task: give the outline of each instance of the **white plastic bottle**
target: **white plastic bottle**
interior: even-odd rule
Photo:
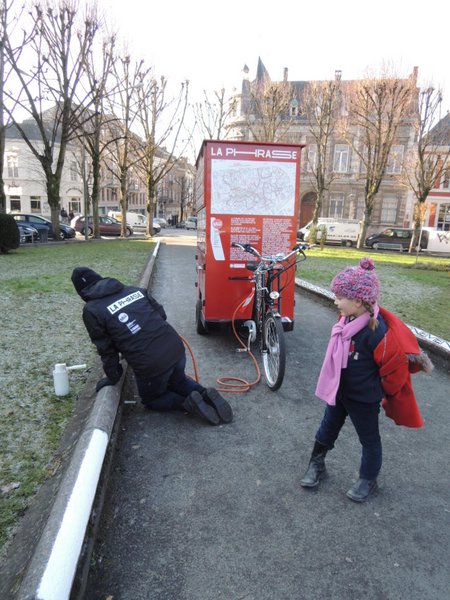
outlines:
[[[53,373],[54,384],[55,394],[58,396],[66,396],[69,392],[69,380],[68,373],[70,370],[81,369],[86,369],[86,364],[75,365],[67,367],[66,363],[59,363],[55,365]]]
[[[68,372],[67,368],[66,363],[59,363],[55,365],[53,373],[54,384],[55,394],[58,396],[66,396],[69,392],[69,381]]]

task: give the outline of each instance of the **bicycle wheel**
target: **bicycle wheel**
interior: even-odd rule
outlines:
[[[262,355],[263,366],[266,382],[269,388],[274,391],[280,388],[284,378],[286,359],[286,351],[284,333],[281,318],[273,315],[273,313],[268,313],[265,317],[263,326]]]

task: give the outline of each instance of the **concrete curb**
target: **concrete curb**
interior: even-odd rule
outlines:
[[[432,352],[445,359],[450,360],[450,342],[440,338],[411,325],[407,325],[417,338],[420,346],[429,351]],[[332,303],[334,301],[335,295],[331,292],[299,278],[295,279],[296,286],[301,288]]]
[[[106,454],[118,411],[125,376],[125,372],[118,384],[102,388],[97,395],[84,428],[80,435],[63,478],[48,518],[19,589],[17,597],[20,600],[62,600],[69,598],[82,549],[83,543]],[[139,282],[140,287],[147,287],[160,246],[158,242]]]

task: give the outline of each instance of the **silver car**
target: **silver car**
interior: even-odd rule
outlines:
[[[197,217],[188,217],[185,222],[185,228],[188,229],[197,229]]]

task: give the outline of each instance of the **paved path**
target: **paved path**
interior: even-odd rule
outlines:
[[[119,444],[85,599],[145,600],[448,600],[450,585],[449,552],[450,547],[449,424],[449,375],[437,368],[432,376],[415,375],[415,387],[426,424],[420,431],[398,428],[382,414],[381,423],[385,462],[380,480],[383,486],[379,496],[363,506],[354,504],[344,496],[357,475],[360,448],[351,425],[347,425],[328,461],[329,476],[318,491],[304,491],[299,484],[323,410],[323,404],[312,394],[336,311],[302,294],[297,298],[295,331],[287,334],[288,359],[287,374],[281,389],[274,394],[262,383],[245,394],[227,396],[235,411],[235,423],[215,428],[184,415],[150,413],[138,403],[125,405]],[[217,376],[236,375],[252,380],[255,374],[251,359],[234,351],[237,346],[230,335],[198,336],[195,332],[195,249],[187,236],[179,235],[162,244],[152,287],[154,295],[163,303],[171,321],[194,348],[202,382],[213,386]],[[136,393],[131,392],[126,402],[139,401]]]

